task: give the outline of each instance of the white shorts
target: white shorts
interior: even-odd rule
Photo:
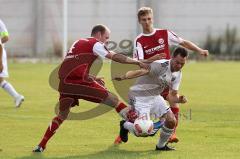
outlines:
[[[163,97],[159,95],[157,96],[138,97],[137,97],[129,95],[129,101],[130,105],[134,107],[134,108],[137,112],[139,116],[140,117],[141,117],[145,116],[150,118],[154,120],[157,119],[158,119],[168,112],[170,109]]]
[[[5,49],[3,48],[2,60],[3,66],[3,70],[0,74],[0,77],[4,78],[9,77],[8,70],[7,61],[7,57]]]

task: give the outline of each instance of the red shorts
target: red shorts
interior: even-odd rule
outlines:
[[[86,82],[74,80],[68,80],[66,84],[60,81],[59,88],[60,98],[59,96],[60,107],[64,106],[69,106],[73,107],[74,106],[79,105],[79,103],[78,99],[83,99],[91,102],[100,103],[105,100],[108,95],[108,91],[107,90],[104,86],[104,81],[100,80],[94,80],[90,82]]]
[[[165,88],[161,94],[162,97],[166,100],[167,97],[169,93],[169,87]]]

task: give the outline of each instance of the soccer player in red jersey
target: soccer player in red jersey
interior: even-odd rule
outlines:
[[[133,59],[127,57],[123,55],[108,51],[104,44],[109,40],[110,30],[106,26],[102,25],[97,25],[92,28],[91,38],[80,39],[73,43],[60,67],[59,72],[59,77],[60,81],[58,90],[60,95],[59,100],[59,111],[58,116],[54,117],[52,121],[48,127],[42,139],[33,151],[34,152],[43,152],[49,139],[54,135],[56,131],[65,119],[67,119],[71,107],[78,105],[78,99],[82,99],[93,102],[98,103],[102,103],[115,108],[118,113],[124,118],[127,118],[128,107],[122,102],[113,94],[107,90],[104,86],[104,82],[97,78],[89,74],[90,69],[93,63],[98,57],[107,58],[120,63],[131,64],[139,65],[142,68],[148,69],[148,65]]]
[[[153,27],[153,12],[151,8],[147,7],[143,7],[138,10],[137,17],[138,15],[138,21],[142,28],[142,33],[137,36],[134,42],[134,51],[133,58],[141,61],[150,63],[156,60],[165,59],[169,59],[171,58],[170,49],[171,46],[177,46],[179,45],[183,47],[198,53],[203,56],[208,56],[209,52],[206,50],[202,49],[196,45],[192,42],[184,39],[178,36],[173,32],[169,30],[163,29],[158,29]],[[174,133],[173,134],[170,138],[169,141],[170,143],[174,142],[178,142],[179,140],[176,135],[176,128],[178,124],[179,105],[178,104],[173,102],[168,98],[169,91],[168,87],[161,95],[169,102],[171,109],[174,114],[177,121],[177,122]],[[121,140],[118,135],[115,141],[115,145],[121,142]]]

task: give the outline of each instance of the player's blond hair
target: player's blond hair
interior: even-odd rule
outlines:
[[[153,14],[153,10],[149,7],[142,7],[138,10],[137,17],[138,15],[138,20],[140,20],[140,17],[143,16],[144,16],[148,14]]]

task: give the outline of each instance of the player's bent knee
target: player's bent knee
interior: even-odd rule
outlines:
[[[61,109],[58,114],[59,118],[63,120],[66,120],[70,112],[70,108],[66,110],[62,111]]]
[[[58,116],[60,119],[65,120],[67,119],[69,113],[59,113]]]
[[[173,129],[176,125],[176,120],[174,114],[171,112],[170,111],[167,115],[165,122],[165,125],[169,128]]]
[[[169,129],[173,129],[174,128],[176,124],[176,120],[174,119],[168,119],[170,120],[166,120],[165,123],[166,127],[171,128]]]

